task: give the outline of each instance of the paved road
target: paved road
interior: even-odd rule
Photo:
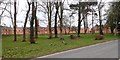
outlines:
[[[105,43],[89,46],[88,46],[84,48],[72,49],[74,50],[70,51],[59,53],[46,56],[42,57],[38,57],[41,58],[118,58],[118,44],[120,47],[120,43],[119,45],[117,40],[114,41]]]

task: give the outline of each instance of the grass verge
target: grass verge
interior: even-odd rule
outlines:
[[[94,40],[96,34],[81,34],[81,37],[80,38],[75,40],[71,40],[69,36],[71,35],[63,35],[64,39],[65,40],[60,40],[59,38],[48,39],[48,35],[39,35],[39,38],[36,39],[36,42],[38,43],[34,44],[30,44],[29,41],[29,36],[27,36],[27,42],[21,42],[22,40],[22,35],[18,35],[17,38],[18,39],[17,42],[13,42],[13,35],[3,35],[2,38],[2,57],[5,58],[32,58],[39,57],[45,55],[54,53],[63,51],[67,50],[81,47],[90,45],[98,43],[100,43],[112,40],[116,40],[117,38],[117,37],[111,34],[106,34],[104,35],[105,39],[103,40]],[[64,44],[65,42],[67,44]],[[64,41],[64,43],[62,42]]]

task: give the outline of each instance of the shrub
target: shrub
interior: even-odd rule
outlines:
[[[104,38],[104,36],[102,35],[97,35],[95,38],[95,40],[103,40]]]
[[[70,39],[77,39],[77,36],[71,35],[70,34]]]

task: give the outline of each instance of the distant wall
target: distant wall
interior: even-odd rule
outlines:
[[[6,35],[13,34],[14,34],[14,29],[9,27],[3,27],[2,30],[2,34]],[[49,34],[49,32],[48,27],[39,27],[38,29],[38,33],[41,34]],[[62,29],[64,34],[67,33],[76,33],[75,29],[73,28],[72,27],[69,32],[69,29],[70,28],[64,28]],[[87,33],[92,33],[90,32],[99,33],[99,29],[97,28],[93,28],[95,29],[87,29]],[[21,28],[17,28],[16,31],[17,34],[23,34],[23,29]],[[103,28],[103,32],[106,33],[110,33],[110,28]],[[26,29],[26,34],[30,34],[30,30],[28,29]],[[84,33],[84,28],[81,28],[80,32],[83,33]],[[60,33],[60,29],[58,27],[57,29],[58,31],[58,35]],[[54,35],[54,28],[52,28],[52,32]]]

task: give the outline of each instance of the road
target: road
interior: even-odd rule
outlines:
[[[40,57],[37,58],[118,58],[118,48],[119,50],[118,45],[120,46],[120,44],[118,44],[118,40],[114,40],[116,41],[113,41],[102,43],[89,46],[75,49],[62,52],[49,55]]]

